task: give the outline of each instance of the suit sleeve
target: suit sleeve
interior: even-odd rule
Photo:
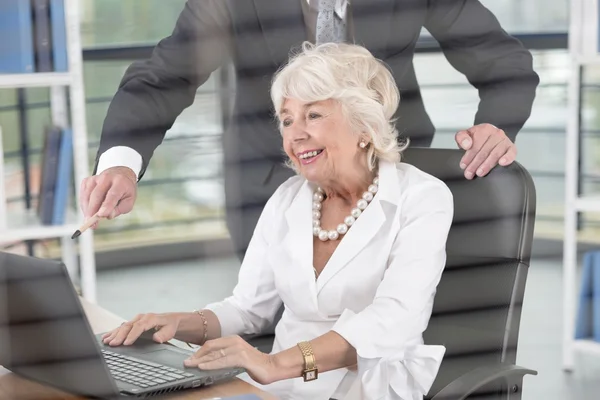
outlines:
[[[224,1],[220,0],[188,0],[179,16],[172,34],[159,42],[148,60],[135,62],[127,69],[111,102],[104,123],[94,169],[95,174],[100,156],[109,149],[119,146],[131,148],[141,155],[142,163],[139,179],[142,177],[155,150],[182,111],[193,103],[197,88],[208,80],[212,72],[224,65],[229,56],[231,41],[231,20]]]
[[[532,55],[518,40],[505,32],[494,15],[477,0],[428,0],[428,12],[425,27],[439,43],[444,54],[453,67],[465,75],[470,83],[479,91],[480,101],[474,124],[491,123],[504,131],[513,142],[530,115],[539,78],[533,69]]]

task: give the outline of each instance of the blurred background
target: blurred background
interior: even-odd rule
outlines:
[[[223,129],[222,111],[232,91],[227,71],[219,71],[213,74],[208,82],[198,90],[194,104],[181,115],[156,153],[145,177],[141,182],[137,203],[132,213],[96,230],[95,243],[99,252],[129,249],[188,241],[221,239],[228,236],[223,224],[223,201],[220,176],[220,135]],[[521,39],[533,52],[535,68],[541,80],[532,115],[518,137],[519,161],[529,169],[534,178],[538,192],[537,238],[560,239],[562,232],[565,127],[567,122],[566,93],[568,74],[567,40],[568,0],[482,0],[484,4],[494,12],[506,30]],[[81,0],[81,37],[83,49],[85,89],[90,163],[94,161],[103,122],[110,101],[125,70],[134,59],[148,57],[155,42],[170,34],[185,0]],[[479,99],[477,93],[460,73],[451,67],[425,30],[422,44],[415,58],[415,66],[427,109],[437,129],[433,147],[456,147],[454,136],[457,130],[472,124]],[[10,209],[24,208],[20,130],[26,125],[32,170],[32,195],[36,190],[36,161],[42,147],[44,127],[50,119],[49,94],[46,88],[0,90],[0,123],[4,131],[4,147]],[[584,97],[584,141],[585,155],[582,182],[585,191],[596,191],[600,177],[600,157],[595,157],[600,148],[599,92],[595,88],[597,76],[590,72],[586,77],[589,88]],[[581,228],[592,236],[600,221],[598,216],[585,214]],[[47,251],[52,250],[52,244],[47,242]]]
[[[226,121],[224,117],[233,91],[231,75],[228,70],[218,70],[197,92],[194,104],[182,113],[153,157],[146,175],[139,185],[138,197],[133,213],[100,225],[94,235],[97,275],[98,303],[126,319],[140,312],[190,310],[228,295],[236,282],[239,263],[229,250],[228,235],[224,222],[220,138]],[[568,113],[567,109],[569,0],[481,0],[497,17],[507,31],[521,40],[533,53],[535,69],[541,80],[531,116],[517,138],[518,159],[532,174],[537,190],[537,217],[535,231],[534,258],[529,276],[522,322],[519,356],[520,364],[540,371],[539,377],[525,377],[525,399],[596,399],[600,390],[598,360],[578,360],[589,366],[572,375],[561,372],[561,266],[565,187],[565,142]],[[157,41],[170,34],[186,0],[80,0],[80,16],[90,169],[92,169],[107,108],[127,67],[134,60],[148,57]],[[45,88],[0,89],[0,123],[3,135],[7,213],[22,211],[36,204],[40,178],[44,128],[51,119],[49,90]],[[454,135],[458,130],[471,126],[479,99],[476,91],[448,62],[425,30],[415,58],[415,67],[427,109],[437,129],[433,147],[455,148]],[[581,193],[600,193],[600,68],[584,68],[582,98],[582,152],[579,184]],[[3,249],[46,257],[61,257],[60,242],[56,239],[3,243]],[[585,249],[600,245],[600,214],[585,212],[579,220],[579,242]],[[24,179],[24,157],[28,157],[29,179]]]

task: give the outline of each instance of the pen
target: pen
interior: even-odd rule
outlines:
[[[96,214],[91,217],[76,231],[74,233],[71,237],[71,239],[74,239],[78,237],[89,228],[97,222],[104,217],[100,217]]]

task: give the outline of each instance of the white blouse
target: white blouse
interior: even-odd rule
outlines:
[[[320,373],[317,380],[305,383],[300,377],[262,386],[245,374],[241,378],[283,399],[399,399],[406,400],[421,399],[429,390],[436,376],[445,351],[443,346],[424,345],[422,337],[431,315],[435,291],[445,265],[446,257],[445,246],[453,215],[453,200],[450,190],[442,181],[406,163],[379,162],[379,190],[372,201],[345,235],[316,281],[313,270],[312,199],[315,187],[300,176],[292,177],[280,186],[267,203],[258,222],[239,273],[239,280],[231,296],[222,301],[206,306],[217,314],[223,336],[259,333],[270,325],[281,304],[285,305],[284,312],[275,329],[274,353],[296,346],[298,342],[315,338],[332,330],[344,337],[357,351],[358,371],[350,371],[346,368]]]

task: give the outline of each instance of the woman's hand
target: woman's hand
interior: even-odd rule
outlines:
[[[209,370],[233,367],[241,367],[245,369],[252,379],[259,383],[264,385],[272,383],[278,380],[278,371],[273,356],[261,352],[249,344],[239,336],[231,336],[207,341],[197,352],[183,363],[189,367],[197,367],[203,370]]]
[[[131,321],[126,322],[117,328],[104,334],[102,338],[103,343],[111,346],[130,345],[134,343],[143,333],[150,330],[156,331],[152,336],[153,340],[159,343],[163,343],[174,338],[181,321],[181,313],[176,313],[154,314],[150,313],[148,314],[140,314]]]

